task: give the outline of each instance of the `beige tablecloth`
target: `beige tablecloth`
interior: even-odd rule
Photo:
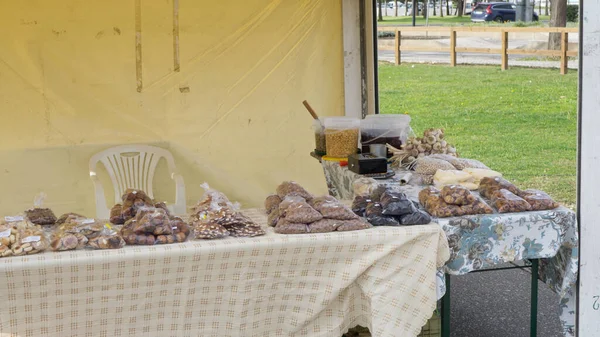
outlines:
[[[29,336],[230,336],[235,337],[296,336],[326,337],[340,336],[350,328],[360,324],[369,327],[374,336],[416,336],[436,305],[436,271],[449,257],[448,241],[438,224],[424,226],[377,228],[355,232],[297,235],[277,235],[270,230],[265,237],[239,239],[231,238],[213,241],[200,240],[179,244],[145,247],[139,246],[109,251],[79,251],[52,253],[0,259],[0,279],[2,304],[0,308],[0,332]],[[244,212],[261,223],[266,223],[266,218],[257,209]]]

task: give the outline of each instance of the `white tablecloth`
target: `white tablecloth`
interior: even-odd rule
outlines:
[[[238,337],[289,336],[340,336],[349,328],[360,325],[369,327],[374,337],[393,336],[416,336],[436,306],[436,271],[450,258],[446,236],[438,224],[413,227],[377,228],[355,232],[297,235],[277,235],[269,229],[266,236],[254,238],[193,241],[179,244],[146,247],[138,246],[109,251],[70,251],[0,259],[1,296],[4,300],[0,310],[0,332],[22,336],[233,336]],[[266,223],[266,217],[256,210],[245,212],[259,223]]]

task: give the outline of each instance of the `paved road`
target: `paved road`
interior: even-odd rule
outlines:
[[[413,63],[434,63],[449,64],[450,60],[449,53],[435,52],[403,52],[401,56],[402,62]],[[500,66],[501,60],[501,56],[492,54],[468,53],[457,53],[457,63],[464,64],[496,65]],[[509,55],[509,66],[533,67],[546,68],[560,68],[560,61],[543,61],[523,60],[523,55]],[[386,50],[378,50],[379,61],[395,62],[395,56],[394,51]],[[570,61],[568,64],[569,69],[578,69],[578,61]]]

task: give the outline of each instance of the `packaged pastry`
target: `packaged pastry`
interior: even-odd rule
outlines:
[[[144,245],[167,244],[187,241],[191,231],[189,227],[181,218],[175,217],[167,217],[163,209],[149,208],[141,208],[135,218],[129,219],[125,224],[119,233],[128,245]],[[168,225],[169,229],[165,229]]]
[[[217,224],[202,223],[204,224],[199,224],[194,227],[195,239],[219,239],[224,238],[230,235],[230,232],[221,225]]]
[[[442,188],[440,193],[445,202],[452,205],[468,205],[474,203],[476,200],[475,196],[466,188],[462,186],[456,185],[447,185]]]
[[[482,196],[486,198],[491,199],[494,192],[501,189],[505,189],[516,195],[520,195],[522,191],[517,188],[516,186],[505,179],[501,177],[483,177],[480,182],[479,191]]]
[[[0,225],[0,253],[2,257],[28,255],[35,254],[43,251],[48,248],[48,241],[45,234],[40,226],[35,224],[24,218],[19,216],[20,217],[7,217]]]
[[[531,210],[537,210],[535,211],[544,210],[556,209],[560,205],[554,201],[549,195],[542,191],[533,189],[529,189],[522,192],[519,196],[528,202],[531,206]]]
[[[506,189],[502,189],[494,191],[491,197],[493,206],[497,209],[499,213],[520,212],[529,211],[531,210],[531,206],[528,202],[517,195]]]
[[[116,205],[111,208],[110,215],[110,221],[114,224],[124,224],[128,220],[136,216],[137,212],[140,208],[155,208],[155,203],[144,191],[132,189],[127,189],[122,197],[122,204],[117,203]]]
[[[125,241],[119,233],[112,228],[109,224],[105,224],[105,225],[101,233],[88,241],[88,247],[92,249],[119,249],[125,247]]]
[[[455,168],[454,166],[446,161],[441,159],[437,159],[426,156],[422,157],[416,159],[414,169],[415,172],[424,175],[434,175],[439,170],[454,170]]]
[[[43,203],[46,197],[45,193],[42,192],[35,197],[34,202],[34,208],[29,209],[24,212],[27,219],[32,223],[38,225],[54,225],[57,219],[55,215],[51,209],[47,208],[43,208]]]

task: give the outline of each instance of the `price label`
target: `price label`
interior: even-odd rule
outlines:
[[[8,222],[14,222],[23,221],[24,219],[24,217],[22,216],[5,216],[5,221]]]
[[[90,224],[95,223],[95,219],[85,219],[80,222],[83,224]]]
[[[40,236],[30,236],[23,239],[22,238],[22,243],[37,242],[38,242],[42,239],[41,238]]]
[[[7,230],[0,232],[0,238],[2,238],[9,237],[11,234],[11,229],[7,229]]]

